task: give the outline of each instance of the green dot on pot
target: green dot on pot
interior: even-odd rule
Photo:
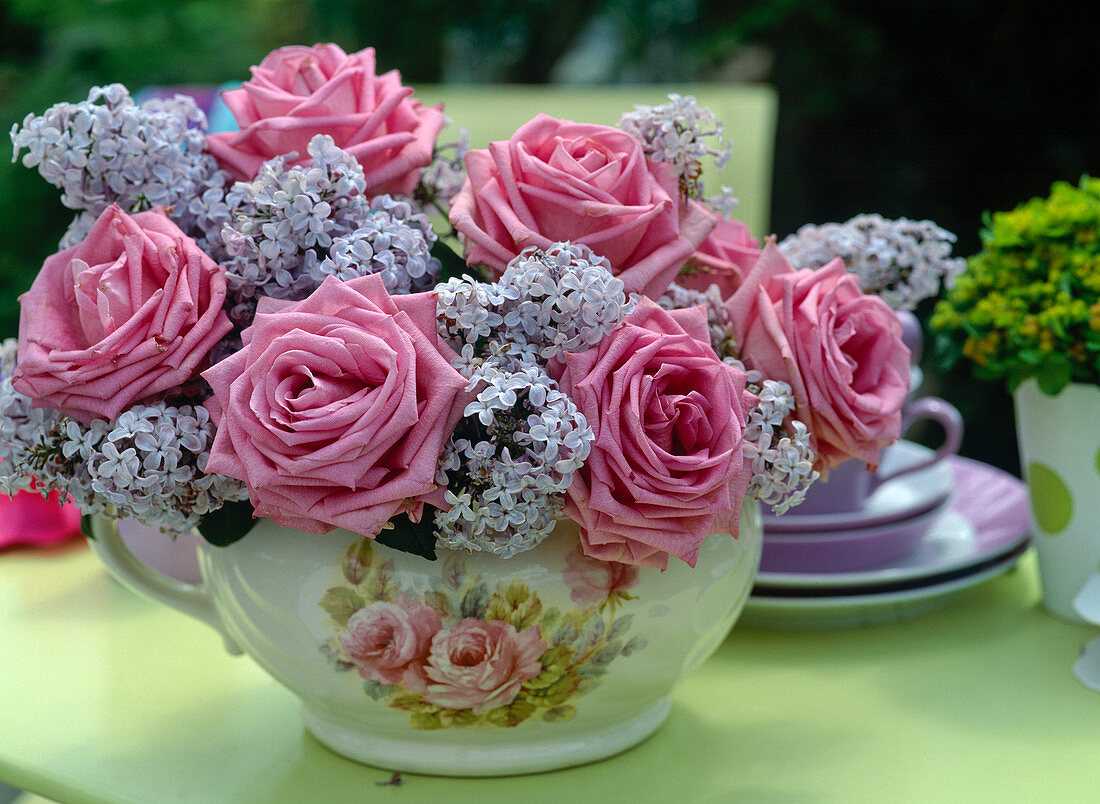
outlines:
[[[1039,528],[1048,534],[1058,534],[1067,527],[1073,515],[1073,501],[1071,492],[1065,482],[1053,469],[1039,462],[1031,462],[1028,467],[1028,484],[1032,511]]]
[[[1096,466],[1098,474],[1100,474],[1100,449],[1098,449],[1096,456]]]

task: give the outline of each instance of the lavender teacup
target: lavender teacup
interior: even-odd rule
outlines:
[[[957,409],[947,401],[937,397],[925,397],[905,405],[902,415],[902,433],[917,421],[930,420],[937,422],[944,429],[944,440],[937,450],[926,458],[889,471],[871,472],[863,461],[851,459],[830,470],[827,481],[817,481],[808,491],[804,502],[792,511],[800,516],[845,513],[861,510],[872,493],[886,482],[928,468],[957,453],[962,440],[963,430],[962,416]]]

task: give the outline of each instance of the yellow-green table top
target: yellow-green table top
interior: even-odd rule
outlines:
[[[212,629],[137,596],[111,581],[85,546],[56,551],[0,553],[0,780],[64,802],[163,802],[560,801],[1096,801],[1100,796],[1100,695],[1081,686],[1071,674],[1071,662],[1097,629],[1061,622],[1040,609],[1036,568],[1031,554],[1012,572],[969,590],[947,608],[902,623],[848,630],[786,632],[737,627],[717,653],[676,691],[670,718],[654,737],[626,753],[592,765],[526,777],[461,779],[405,775],[401,787],[378,786],[392,774],[343,759],[319,745],[300,724],[297,701],[245,657],[229,657]]]

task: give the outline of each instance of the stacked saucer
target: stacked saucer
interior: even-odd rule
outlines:
[[[1022,481],[999,469],[954,455],[927,468],[884,482],[856,512],[799,515],[797,507],[783,517],[766,517],[761,568],[742,620],[745,624],[804,628],[843,627],[901,620],[941,606],[960,591],[1003,572],[1013,566],[1027,546],[1031,520],[1026,491]],[[931,451],[912,442],[900,441],[884,453],[880,471],[887,472],[925,460]]]

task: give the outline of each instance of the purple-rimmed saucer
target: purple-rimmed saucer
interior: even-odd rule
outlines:
[[[962,591],[998,576],[1014,567],[1028,546],[1032,523],[1026,488],[1020,480],[1002,470],[968,459],[955,457],[948,459],[957,489],[949,510],[940,516],[909,555],[890,564],[862,571],[829,573],[820,571],[760,572],[740,622],[744,625],[788,629],[845,628],[901,621],[945,606]]]
[[[836,572],[808,562],[787,564],[782,570],[762,569],[758,574],[754,591],[802,595],[822,594],[831,589],[887,589],[917,581],[927,581],[1002,558],[1020,550],[1027,543],[1032,524],[1026,488],[1020,479],[997,468],[969,459],[956,456],[946,460],[955,486],[955,493],[946,511],[935,520],[908,554],[894,561],[858,571]],[[766,534],[764,542],[766,553],[772,536]],[[818,536],[803,536],[802,541],[810,541]]]
[[[947,510],[949,503],[945,500],[932,509],[901,521],[878,526],[800,534],[764,532],[760,572],[799,572],[807,569],[816,573],[840,573],[884,566],[908,556]]]
[[[877,528],[921,516],[940,507],[952,497],[953,477],[948,458],[928,468],[887,481],[868,498],[864,507],[860,511],[807,515],[799,515],[796,508],[783,516],[764,515],[764,533],[804,534],[837,531],[850,531],[861,528]],[[883,451],[880,467],[884,471],[893,471],[918,462],[932,455],[935,451],[918,444],[902,440]]]

